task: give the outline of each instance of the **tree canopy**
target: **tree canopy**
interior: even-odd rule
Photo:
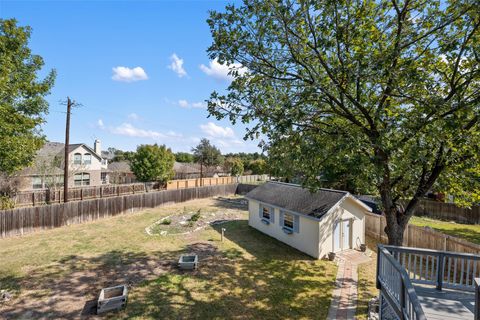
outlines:
[[[215,166],[223,164],[224,159],[220,151],[216,146],[212,145],[208,139],[203,138],[198,145],[194,148],[192,150],[195,162],[201,163],[207,166]]]
[[[41,133],[39,126],[45,121],[45,116],[48,111],[48,104],[44,97],[49,94],[55,80],[55,70],[50,71],[44,79],[40,80],[37,74],[45,64],[41,56],[32,54],[28,46],[28,42],[31,32],[31,28],[27,26],[18,26],[15,19],[0,19],[0,172],[11,174],[31,164],[36,154],[37,150],[41,148],[45,140]]]
[[[175,153],[176,162],[185,163],[192,163],[194,162],[194,158],[193,154],[186,152],[179,152]]]
[[[154,181],[158,181],[164,183],[173,178],[174,174],[173,168],[175,160],[175,157],[169,148],[166,148],[165,145],[159,145],[156,144],[152,145],[142,145],[138,146],[136,152],[131,160],[131,168],[138,180],[143,182]]]
[[[241,159],[237,157],[227,157],[224,162],[224,167],[228,173],[229,173],[233,176],[239,176],[243,174],[244,170],[244,165],[242,159]]]
[[[262,133],[266,135],[271,148],[280,148],[294,170],[300,172],[303,184],[313,190],[325,184],[322,178],[328,170],[335,175],[354,172],[356,179],[350,179],[358,190],[374,188],[380,196],[387,222],[386,231],[391,244],[401,245],[403,238],[403,231],[423,195],[434,186],[453,194],[460,203],[480,202],[480,13],[477,0],[437,1],[408,0],[326,1],[301,1],[245,0],[242,5],[228,5],[224,12],[211,12],[209,20],[213,41],[208,50],[210,57],[230,66],[230,73],[234,79],[224,95],[213,91],[207,105],[211,115],[251,124],[246,136],[253,138]]]

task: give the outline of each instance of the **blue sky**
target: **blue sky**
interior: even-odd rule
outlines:
[[[17,18],[20,25],[30,25],[33,30],[29,45],[33,53],[41,55],[46,63],[41,75],[53,67],[58,74],[52,93],[47,98],[50,104],[50,112],[42,131],[50,141],[64,141],[65,107],[58,102],[69,96],[84,105],[72,112],[71,143],[83,142],[92,145],[95,138],[101,139],[103,148],[112,147],[127,150],[134,150],[138,144],[164,143],[174,151],[189,151],[203,137],[207,137],[224,152],[259,152],[258,141],[243,141],[245,126],[240,124],[233,126],[227,121],[219,121],[208,117],[204,102],[213,90],[223,91],[228,86],[229,80],[224,67],[208,59],[206,51],[211,42],[211,35],[206,21],[209,10],[223,10],[227,1],[12,1],[0,0],[0,18]]]

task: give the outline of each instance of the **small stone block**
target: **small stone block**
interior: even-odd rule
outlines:
[[[190,270],[197,269],[198,267],[198,256],[196,255],[181,255],[178,262],[180,269],[186,270]]]
[[[99,314],[113,310],[117,310],[125,307],[127,300],[128,290],[126,285],[120,285],[118,286],[105,288],[101,290],[98,300],[97,305],[97,314]]]

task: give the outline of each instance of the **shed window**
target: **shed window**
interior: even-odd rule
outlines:
[[[270,207],[260,204],[259,209],[259,216],[262,222],[266,224],[269,224],[274,222],[274,211],[273,207]]]
[[[262,207],[262,218],[269,220],[270,220],[270,208],[266,207]]]
[[[294,216],[292,214],[288,213],[284,213],[283,226],[283,227],[294,230]]]
[[[83,156],[84,160],[84,164],[86,165],[90,165],[91,163],[91,154],[88,153]]]
[[[75,153],[74,155],[74,159],[73,163],[76,164],[81,164],[82,162],[82,155],[79,153]]]

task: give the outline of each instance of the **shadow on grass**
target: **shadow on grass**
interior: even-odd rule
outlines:
[[[200,260],[199,269],[192,273],[173,272],[165,274],[154,280],[145,282],[133,292],[128,308],[118,316],[126,318],[138,317],[172,319],[204,319],[227,318],[256,319],[303,318],[323,319],[327,316],[335,274],[335,269],[330,263],[313,259],[249,227],[245,221],[235,221],[213,228],[220,232],[221,227],[227,228],[226,238],[244,249],[230,248],[216,251],[209,256]]]

